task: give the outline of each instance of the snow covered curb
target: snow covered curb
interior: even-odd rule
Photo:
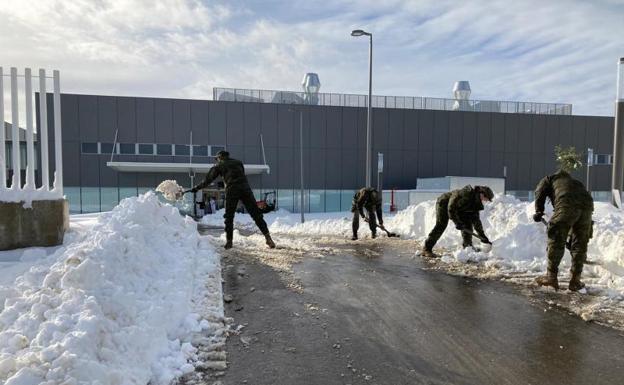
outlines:
[[[195,221],[181,217],[175,208],[161,204],[153,193],[149,192],[140,197],[124,199],[112,212],[100,215],[92,230],[58,250],[17,279],[14,292],[9,294],[0,317],[0,381],[6,385],[74,383],[125,384],[167,384],[192,370],[202,360],[192,342],[202,335],[201,343],[218,345],[224,334],[220,260],[207,238],[198,235]]]

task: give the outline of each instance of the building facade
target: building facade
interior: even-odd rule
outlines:
[[[164,179],[176,179],[182,186],[190,186],[204,176],[197,173],[145,170],[140,167],[148,163],[210,164],[216,151],[224,148],[247,165],[268,166],[268,172],[248,176],[255,193],[277,190],[279,208],[298,211],[300,179],[300,121],[303,122],[303,161],[306,211],[318,212],[349,210],[354,191],[365,184],[366,108],[360,107],[266,103],[251,101],[220,101],[62,94],[63,157],[65,194],[69,197],[72,213],[108,211],[122,199],[154,188]],[[575,146],[580,153],[591,147],[601,160],[612,153],[614,119],[610,117],[393,108],[373,108],[373,165],[379,152],[384,154],[383,189],[415,189],[417,178],[452,176],[506,177],[506,190],[522,198],[530,198],[535,185],[544,175],[555,171],[554,146]],[[610,189],[611,165],[598,165],[591,168],[589,185],[598,199],[607,199]],[[111,167],[111,163],[138,164],[138,168]],[[586,169],[582,168],[576,177],[586,181]],[[53,137],[49,139],[50,154],[54,151]],[[373,174],[373,185],[377,185],[377,176]]]

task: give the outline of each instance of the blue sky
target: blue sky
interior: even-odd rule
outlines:
[[[573,0],[469,1],[420,0],[416,1],[238,1],[168,0],[164,1],[46,0],[19,1],[0,0],[0,45],[3,49],[1,66],[61,69],[64,91],[97,94],[197,98],[212,98],[212,87],[230,87],[298,90],[304,72],[318,72],[322,85],[321,92],[367,93],[367,40],[349,36],[351,29],[362,28],[374,33],[374,60],[373,93],[383,95],[450,97],[454,80],[470,80],[473,99],[486,99],[572,103],[575,115],[613,115],[617,59],[624,55],[624,0],[577,1]]]

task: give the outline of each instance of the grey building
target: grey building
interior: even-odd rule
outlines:
[[[267,102],[251,93],[244,100],[195,100],[62,94],[64,185],[73,212],[92,212],[109,210],[122,199],[155,188],[163,179],[175,179],[183,186],[191,186],[191,170],[201,179],[215,152],[224,148],[253,169],[248,177],[258,197],[262,191],[277,190],[279,207],[294,211],[299,208],[299,113],[303,113],[303,148],[306,210],[314,212],[348,210],[354,190],[364,185],[366,126],[366,109],[343,98],[342,102],[307,105],[276,102],[273,94]],[[603,163],[607,163],[613,147],[613,117],[573,116],[569,105],[555,105],[543,107],[514,107],[516,112],[484,112],[502,110],[502,102],[475,102],[468,111],[453,111],[452,102],[449,108],[437,108],[422,101],[418,107],[415,100],[389,103],[373,100],[373,143],[374,164],[378,151],[384,154],[384,189],[415,189],[417,178],[449,176],[503,177],[506,168],[506,189],[519,197],[528,198],[540,178],[555,170],[554,145],[574,146],[581,152],[591,147]],[[591,167],[590,184],[598,199],[608,199],[611,170],[609,165]],[[53,137],[49,137],[50,154],[54,152]],[[577,176],[584,181],[586,170],[582,169]]]

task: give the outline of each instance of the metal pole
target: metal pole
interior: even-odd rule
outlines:
[[[17,68],[13,67],[10,69],[11,83],[12,125],[12,162],[13,176],[11,189],[16,190],[21,190],[21,176],[20,153],[19,119],[18,98]]]
[[[371,129],[372,107],[372,48],[373,50],[372,41],[372,34],[369,34],[369,86],[368,99],[367,122],[366,161],[366,187],[371,187],[371,154],[372,150],[371,147]]]
[[[623,190],[624,172],[624,57],[619,59],[618,67],[616,108],[614,134],[614,143],[612,173],[612,204],[616,206],[616,199],[615,194]]]
[[[39,141],[42,170],[42,187],[44,191],[49,191],[49,163],[48,144],[49,146],[48,137],[47,114],[47,98],[46,85],[45,70],[40,68],[39,73],[39,125],[38,127],[40,142]]]
[[[55,139],[55,167],[56,165],[55,176],[54,189],[60,192],[61,196],[63,193],[63,173],[62,140],[61,113],[60,81],[60,74],[58,70],[54,70],[53,73],[54,107],[54,117]]]
[[[303,170],[304,172],[303,161],[303,112],[304,111],[300,110],[300,166],[300,203],[301,219],[301,223],[304,223],[305,220],[304,215],[304,177]]]
[[[593,157],[594,157],[592,148],[588,148],[587,150],[587,154],[586,175],[586,186],[587,190],[591,193],[590,180],[590,167],[593,166]]]
[[[6,189],[6,163],[5,145],[6,147],[5,138],[6,132],[4,114],[4,95],[3,74],[3,70],[0,66],[0,123],[1,127],[0,132],[0,194]]]

